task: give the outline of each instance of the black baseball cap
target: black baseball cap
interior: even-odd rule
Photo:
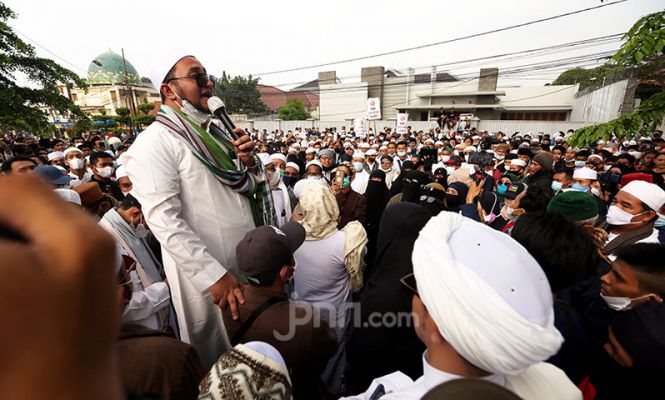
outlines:
[[[305,230],[302,225],[292,220],[279,228],[272,226],[263,226],[248,232],[236,247],[236,257],[238,272],[247,277],[250,282],[259,285],[267,285],[273,282],[275,276],[283,266],[290,264],[294,252],[301,246],[305,239]]]
[[[527,187],[524,183],[512,183],[507,189],[505,193],[505,198],[513,200],[528,188]]]

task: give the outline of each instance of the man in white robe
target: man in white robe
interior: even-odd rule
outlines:
[[[405,374],[398,372],[375,379],[365,393],[347,399],[371,399],[383,392],[382,400],[397,399],[403,400],[420,399],[435,386],[454,379],[471,378],[487,380],[509,389],[525,400],[582,400],[581,392],[558,367],[542,362],[558,351],[564,339],[554,326],[553,302],[550,287],[543,271],[530,254],[518,243],[508,236],[455,213],[442,212],[437,216],[432,218],[421,231],[415,243],[412,258],[414,273],[402,279],[402,283],[414,293],[412,304],[413,320],[417,335],[427,348],[423,356],[424,375],[414,382]]]
[[[255,228],[250,202],[246,196],[221,183],[183,140],[162,124],[155,122],[139,135],[129,151],[123,155],[125,169],[133,184],[132,194],[140,201],[147,224],[162,246],[163,263],[178,321],[181,339],[196,348],[204,365],[210,367],[229,348],[220,307],[231,306],[232,311],[236,313],[235,301],[244,301],[235,276],[235,246],[245,233]],[[183,51],[173,51],[157,63],[151,74],[152,83],[161,94],[164,106],[181,111],[193,119],[199,114],[209,115],[207,100],[212,94],[212,82],[206,77],[206,71],[196,58]],[[256,172],[256,159],[253,155],[254,143],[242,130],[235,130],[241,137],[233,143],[239,169],[242,162],[252,173]],[[199,81],[206,85],[200,88]]]

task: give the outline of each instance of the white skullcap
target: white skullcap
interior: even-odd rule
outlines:
[[[288,167],[290,167],[294,169],[299,173],[300,173],[300,168],[298,164],[293,162],[287,162],[285,168]]]
[[[478,149],[474,146],[468,146],[464,148],[464,152],[466,153],[467,152],[476,152],[477,150]]]
[[[437,141],[436,140],[435,145],[439,145],[442,146],[443,144],[443,142],[439,141]]]
[[[378,152],[374,149],[369,149],[365,154],[368,156],[375,156],[377,153]]]
[[[82,154],[84,153],[78,148],[76,147],[70,147],[65,150],[63,154],[63,157],[67,157],[68,154],[74,152],[76,152]]]
[[[630,182],[619,190],[632,195],[649,206],[654,211],[658,213],[663,205],[665,204],[665,192],[657,185],[643,181],[636,180]]]
[[[188,56],[192,56],[192,54],[182,49],[176,49],[172,49],[162,54],[155,59],[155,61],[150,70],[150,78],[153,85],[157,92],[161,94],[160,88],[163,81],[169,72],[175,65],[179,61],[183,58]]]
[[[369,143],[363,142],[359,144],[359,147],[365,148],[369,148],[370,147]]]
[[[529,148],[530,146],[528,142],[524,142],[522,143],[517,147],[522,148]]]
[[[351,143],[347,142],[345,142],[343,146],[344,149],[351,147],[352,148],[354,147]]]
[[[306,150],[306,154],[310,154],[318,152],[317,151],[316,149],[312,147],[308,147]]]
[[[291,154],[296,154],[298,150],[296,147],[292,146],[290,148],[289,146],[288,153]]]
[[[633,146],[638,144],[637,143],[635,140],[630,140],[629,143],[629,145]]]
[[[315,165],[323,169],[322,164],[317,160],[315,159],[306,163],[306,170],[309,166],[314,165]]]
[[[517,158],[511,160],[510,165],[514,165],[524,167],[526,167],[526,162],[523,160]]]
[[[119,166],[115,171],[116,180],[128,176],[126,171],[125,170],[124,166]]]
[[[120,139],[116,137],[111,137],[107,139],[108,144],[111,145],[120,144],[122,143],[121,139]]]
[[[598,159],[599,161],[603,162],[603,157],[597,154],[593,154],[588,157],[588,160],[594,159]]]
[[[63,152],[57,151],[53,151],[55,152],[48,153],[47,157],[49,162],[50,161],[51,161],[58,158],[64,158],[65,156]]]
[[[269,154],[267,153],[258,153],[257,155],[264,166],[269,165],[267,164],[272,164],[273,162]]]
[[[355,158],[360,158],[365,159],[365,154],[363,152],[357,151],[353,153],[352,157]]]
[[[64,189],[58,188],[60,189],[54,189],[55,193],[59,195],[62,199],[68,202],[76,204],[79,206],[82,206],[81,199],[79,193],[69,189]]]
[[[386,146],[382,145],[379,150],[386,150],[389,148]]]
[[[462,357],[478,368],[494,374],[516,375],[535,364],[546,360],[558,351],[564,339],[555,327],[551,289],[543,270],[532,256],[517,242],[507,235],[455,213],[442,212],[437,216],[432,218],[421,231],[414,245],[412,260],[419,296],[442,336]]]
[[[269,157],[273,160],[280,160],[285,163],[287,162],[286,156],[281,153],[274,153]]]
[[[599,140],[598,143],[599,144],[601,145],[607,143],[603,140]]]
[[[582,179],[597,180],[597,171],[587,167],[583,167],[583,168],[576,169],[573,174],[573,179]]]
[[[309,179],[301,179],[294,185],[293,190],[294,196],[299,200],[305,188],[311,184],[318,184],[323,186],[327,186],[326,185],[323,180]]]
[[[245,347],[249,348],[271,360],[276,363],[281,365],[286,370],[286,364],[283,358],[277,349],[271,345],[265,342],[254,341],[243,344]],[[262,362],[262,359],[257,361]]]

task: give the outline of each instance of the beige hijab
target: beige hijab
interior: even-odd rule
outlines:
[[[303,191],[300,198],[300,208],[303,216],[302,223],[306,232],[306,240],[320,240],[328,238],[338,232],[337,226],[339,218],[339,208],[336,200],[330,188],[316,184],[310,184]],[[350,291],[357,292],[363,287],[362,271],[364,267],[363,257],[368,239],[363,225],[357,221],[352,221],[345,226],[345,265],[350,278]]]

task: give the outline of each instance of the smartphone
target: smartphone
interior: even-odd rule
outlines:
[[[343,181],[345,175],[343,170],[339,168],[338,168],[336,173],[336,177],[335,179],[340,185],[344,182]]]

